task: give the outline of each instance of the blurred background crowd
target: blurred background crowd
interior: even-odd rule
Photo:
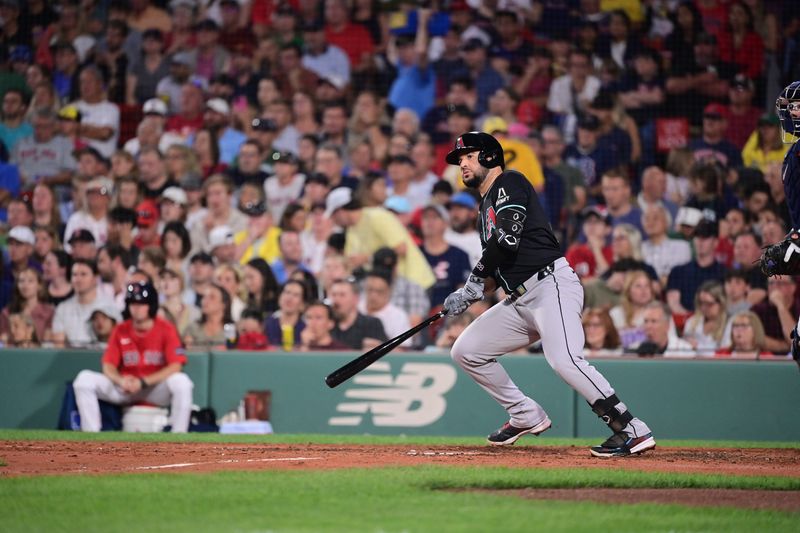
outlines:
[[[0,0],[0,215],[3,250],[0,272],[0,338],[6,346],[101,346],[120,317],[127,283],[149,279],[160,289],[160,313],[176,325],[186,346],[299,351],[367,348],[404,331],[439,308],[447,294],[461,284],[482,251],[476,227],[479,198],[461,184],[460,171],[443,160],[458,135],[469,130],[487,131],[501,140],[508,168],[522,171],[537,191],[567,257],[586,287],[584,322],[588,353],[760,358],[785,357],[800,305],[795,278],[767,278],[754,266],[763,246],[780,241],[790,227],[780,172],[785,145],[773,107],[782,86],[800,77],[800,5],[773,0],[287,0]],[[409,341],[405,349],[448,349],[467,324],[504,295],[498,294]]]

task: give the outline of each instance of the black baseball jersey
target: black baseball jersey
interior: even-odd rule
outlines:
[[[493,277],[506,292],[511,292],[537,272],[562,256],[558,241],[553,233],[537,194],[525,176],[517,171],[507,170],[498,177],[481,201],[480,234],[483,250],[482,256],[472,273],[480,277]]]
[[[786,202],[790,213],[792,228],[798,228],[800,224],[800,141],[794,143],[788,151],[784,159],[782,173],[783,185],[786,197]]]

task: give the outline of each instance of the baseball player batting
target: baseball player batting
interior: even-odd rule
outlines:
[[[452,348],[452,359],[509,413],[510,420],[487,438],[491,445],[511,445],[524,434],[539,435],[551,426],[551,421],[542,406],[518,389],[496,357],[529,345],[537,332],[541,339],[546,359],[555,372],[587,400],[593,411],[613,430],[613,435],[601,444],[590,449],[592,455],[599,457],[628,456],[655,448],[656,443],[648,426],[633,415],[617,396],[609,383],[583,356],[584,338],[581,316],[584,294],[579,279],[560,252],[559,244],[551,230],[536,193],[524,175],[516,171],[505,171],[503,149],[495,138],[486,133],[468,132],[457,138],[454,149],[446,156],[447,163],[460,166],[465,185],[481,193],[480,233],[483,253],[464,286],[446,297],[444,308],[451,316],[463,313],[471,304],[483,298],[486,278],[491,278],[510,296],[485,312],[462,333]]]
[[[782,168],[782,176],[787,205],[792,223],[792,228],[783,241],[768,247],[761,256],[761,268],[765,275],[770,276],[790,275],[795,276],[800,274],[800,140],[792,144],[785,157]],[[800,81],[795,81],[787,86],[776,100],[776,111],[780,122],[784,143],[790,142],[800,135]],[[800,339],[798,332],[800,320],[792,332],[791,353],[794,360],[800,365]]]

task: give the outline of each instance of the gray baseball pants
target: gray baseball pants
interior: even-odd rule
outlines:
[[[602,374],[585,360],[583,353],[585,340],[581,317],[584,293],[578,277],[563,257],[556,261],[553,273],[539,280],[536,274],[524,283],[526,292],[514,301],[507,299],[490,308],[466,328],[456,341],[451,351],[452,359],[462,368],[508,412],[511,424],[517,427],[532,427],[543,421],[546,414],[543,408],[519,389],[496,358],[529,345],[536,339],[536,332],[541,338],[545,357],[548,363],[559,376],[591,404],[614,394],[614,390]],[[640,436],[650,432],[646,424],[636,417],[625,427],[625,432],[633,436]],[[620,402],[616,407],[619,412],[627,411],[626,406]]]

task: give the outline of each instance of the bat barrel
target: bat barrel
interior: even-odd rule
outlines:
[[[431,316],[416,326],[376,347],[334,371],[325,378],[325,383],[329,388],[333,388],[337,386],[363,370],[391,351],[403,342],[445,315],[445,310]]]

